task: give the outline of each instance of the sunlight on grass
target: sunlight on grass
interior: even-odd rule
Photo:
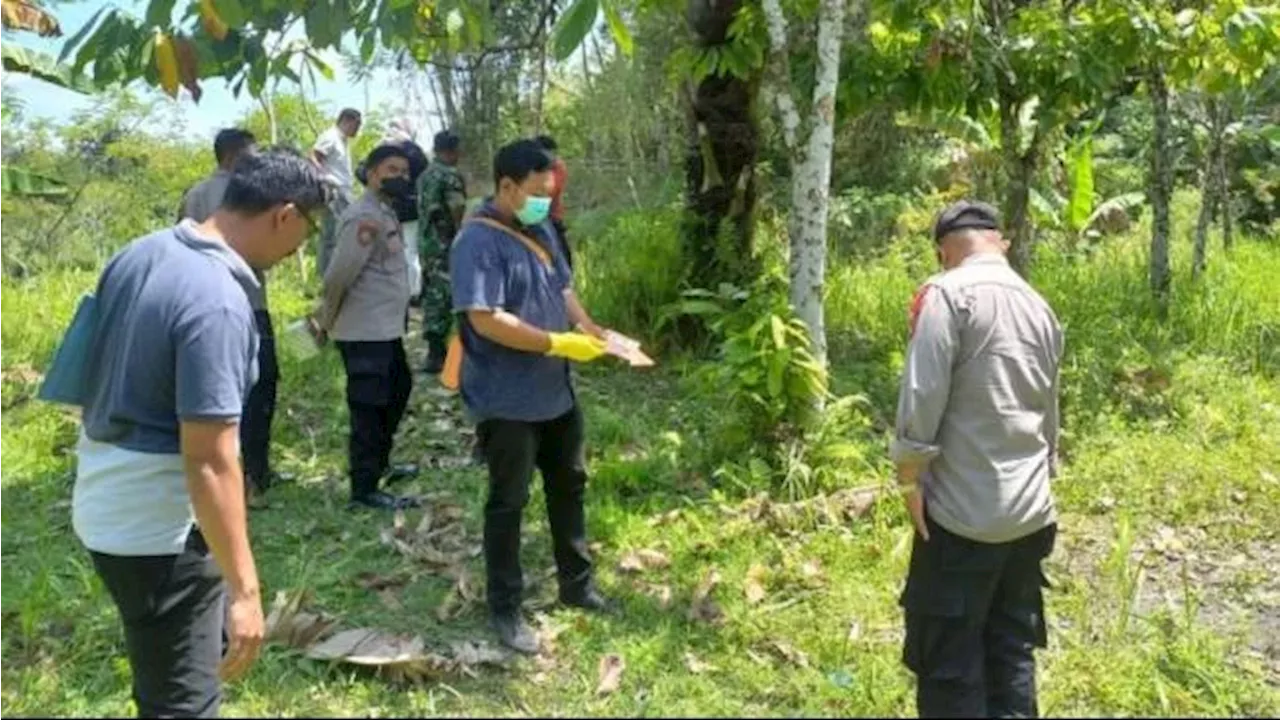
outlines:
[[[1249,571],[1276,567],[1274,518],[1280,514],[1280,399],[1276,334],[1280,324],[1280,247],[1242,242],[1230,260],[1218,257],[1199,288],[1182,281],[1167,324],[1149,321],[1141,237],[1112,241],[1086,259],[1043,251],[1035,277],[1067,327],[1065,473],[1056,487],[1063,515],[1062,543],[1050,564],[1051,647],[1042,656],[1042,712],[1063,715],[1275,715],[1280,713],[1280,672],[1272,619],[1280,610],[1274,575]],[[750,517],[738,511],[745,494],[686,471],[710,404],[681,392],[680,359],[652,374],[593,367],[582,374],[580,396],[587,410],[592,478],[587,508],[603,586],[626,606],[624,617],[603,619],[550,608],[550,621],[563,626],[554,659],[403,688],[367,673],[305,660],[297,651],[270,647],[251,676],[228,692],[227,715],[865,715],[902,716],[913,712],[912,680],[901,664],[899,593],[910,535],[898,502],[883,497],[856,523],[829,522],[816,515]],[[122,641],[113,609],[69,527],[74,415],[31,401],[32,372],[46,362],[78,296],[94,279],[86,273],[49,274],[24,284],[4,280],[3,705],[5,714],[124,715],[132,712]],[[272,508],[252,515],[253,538],[268,601],[277,590],[306,588],[344,623],[422,634],[431,644],[485,636],[479,606],[444,624],[434,614],[451,583],[393,554],[377,537],[389,519],[345,511],[346,416],[340,362],[331,350],[306,365],[284,358],[275,452],[279,469],[299,474],[298,482],[272,490]],[[891,419],[909,295],[932,268],[928,247],[903,244],[873,262],[833,266],[827,301],[838,389],[868,394],[879,417]],[[397,454],[406,460],[465,456],[469,445],[421,377]],[[466,510],[467,532],[478,537],[485,481],[480,469],[430,469],[408,490],[450,493]],[[540,488],[535,490],[526,521],[525,568],[531,577],[551,566]],[[310,308],[291,265],[270,284],[278,328]],[[712,567],[722,578],[713,596],[725,616],[720,626],[687,619],[694,589]],[[354,580],[358,573],[411,573],[393,608]],[[597,664],[609,652],[627,659],[620,691],[606,698],[595,695]],[[635,549],[655,549],[670,559],[671,567],[636,573],[619,570],[619,558]],[[758,564],[764,598],[749,600],[746,579]],[[879,425],[857,441],[883,446]],[[542,587],[532,600],[546,600],[554,588]]]

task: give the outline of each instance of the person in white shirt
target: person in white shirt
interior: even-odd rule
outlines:
[[[353,176],[349,145],[349,141],[358,134],[362,123],[361,112],[351,108],[345,108],[339,113],[336,123],[317,138],[312,150],[313,159],[324,171],[327,180],[336,188],[330,208],[323,224],[318,253],[318,271],[323,277],[336,244],[336,220],[353,200]]]

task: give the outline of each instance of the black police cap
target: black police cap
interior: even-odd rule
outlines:
[[[961,200],[944,209],[936,220],[933,231],[935,243],[940,242],[948,234],[955,231],[965,229],[1000,230],[999,212],[992,206],[986,203]]]

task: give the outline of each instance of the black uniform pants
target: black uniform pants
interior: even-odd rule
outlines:
[[[225,597],[221,574],[199,531],[193,529],[184,551],[179,555],[121,556],[91,552],[94,565],[118,609],[124,629],[128,657],[133,675],[133,695],[140,718],[217,717],[220,707],[222,687],[217,670],[222,657]]]
[[[496,616],[518,612],[523,590],[523,577],[519,556],[523,511],[529,499],[529,489],[535,467],[542,474],[561,597],[578,598],[588,590],[591,579],[592,565],[586,545],[584,497],[586,483],[583,416],[576,406],[562,417],[542,422],[525,422],[505,420],[485,420],[478,425],[477,432],[490,477],[488,500],[485,508],[484,543],[489,611]]]
[[[378,490],[379,481],[389,468],[394,437],[406,409],[412,388],[412,374],[408,365],[402,341],[398,339],[390,341],[341,341],[337,343],[347,372],[347,398],[350,416],[349,463],[352,497],[363,497]]]
[[[905,591],[900,601],[905,611],[904,663],[917,675],[917,707],[920,717],[1034,717],[1038,715],[1033,649],[1047,644],[1043,597],[1045,578],[1040,564],[1052,551],[1056,534],[1055,524],[1012,542],[994,544],[975,542],[948,532],[928,518],[930,540],[925,542],[916,534]]]
[[[240,427],[240,440],[246,479],[260,491],[268,489],[270,468],[269,457],[271,429],[275,409],[279,374],[272,320],[268,310],[255,310],[255,320],[260,338],[258,357],[259,375],[246,400]]]

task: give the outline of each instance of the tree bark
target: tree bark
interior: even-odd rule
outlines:
[[[827,351],[823,306],[827,252],[827,225],[834,139],[835,95],[839,72],[841,35],[844,27],[845,0],[822,0],[819,7],[817,37],[817,65],[810,117],[802,126],[785,63],[788,51],[786,19],[778,0],[763,0],[778,84],[773,93],[781,115],[784,137],[792,154],[792,191],[788,227],[791,246],[790,261],[790,302],[797,316],[808,328],[814,357],[821,366],[826,367]]]
[[[1194,281],[1200,277],[1206,266],[1207,238],[1212,219],[1218,211],[1219,200],[1218,163],[1217,156],[1221,149],[1221,138],[1218,132],[1218,109],[1216,100],[1211,97],[1206,99],[1205,106],[1209,121],[1209,139],[1201,169],[1201,204],[1198,216],[1193,251],[1192,277]]]
[[[1171,282],[1171,273],[1169,251],[1170,219],[1170,205],[1172,190],[1172,165],[1170,161],[1170,126],[1169,92],[1163,66],[1157,60],[1148,69],[1147,78],[1154,119],[1153,145],[1151,149],[1148,189],[1153,215],[1149,276],[1151,289],[1156,298],[1162,317],[1167,312]]]
[[[754,107],[759,85],[758,78],[744,79],[726,75],[712,75],[701,80],[690,94],[685,167],[686,182],[685,213],[683,232],[690,281],[694,286],[715,288],[723,282],[745,286],[756,275],[752,249],[756,184],[755,169],[759,143]],[[745,0],[689,0],[686,17],[700,47],[711,47],[728,43],[727,29]]]
[[[1012,267],[1020,274],[1025,276],[1029,270],[1031,263],[1033,241],[1029,202],[1031,187],[1038,162],[1040,140],[1037,136],[1029,140],[1027,150],[1022,150],[1022,130],[1019,117],[1022,101],[1013,94],[1012,89],[1001,90],[1000,108],[1001,151],[1006,183],[1003,213],[1006,238],[1009,242],[1009,260]]]
[[[1230,250],[1233,244],[1233,207],[1230,182],[1228,149],[1225,140],[1226,129],[1230,119],[1230,103],[1223,102],[1218,105],[1218,113],[1214,116],[1215,128],[1214,134],[1218,144],[1217,162],[1215,170],[1218,190],[1218,212],[1220,213],[1224,250]]]

